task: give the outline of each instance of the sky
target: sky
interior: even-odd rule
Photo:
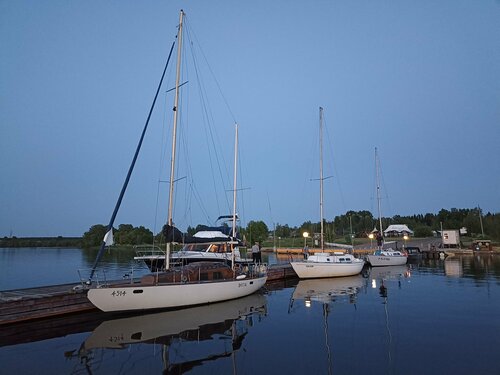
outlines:
[[[178,143],[179,150],[175,189],[174,223],[184,231],[188,225],[213,224],[217,216],[232,213],[234,122],[239,126],[237,209],[243,226],[252,220],[264,220],[270,229],[276,224],[295,226],[307,221],[319,222],[319,107],[324,107],[324,216],[328,221],[349,210],[368,210],[377,216],[374,150],[377,146],[381,169],[381,204],[383,216],[437,213],[441,209],[482,207],[483,212],[500,213],[500,0],[429,0],[343,1],[339,0],[211,1],[52,1],[0,0],[0,236],[80,236],[94,224],[108,224],[144,125],[170,48],[176,35],[180,8],[185,11],[187,49],[201,47],[195,58],[184,57],[182,99]],[[173,102],[175,51],[115,225],[128,223],[158,232],[166,219]],[[200,70],[186,68],[194,60]],[[194,98],[202,91],[204,100]]]

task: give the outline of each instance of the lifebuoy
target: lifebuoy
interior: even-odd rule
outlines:
[[[188,279],[186,275],[181,275],[181,281],[184,283],[186,283]]]

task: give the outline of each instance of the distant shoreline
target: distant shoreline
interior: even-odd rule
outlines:
[[[0,238],[0,248],[12,248],[35,247],[45,247],[60,248],[71,247],[82,248],[82,237],[65,237],[59,236],[57,237],[8,237]]]

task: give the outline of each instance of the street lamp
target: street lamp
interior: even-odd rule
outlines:
[[[404,240],[404,247],[406,250],[406,242],[409,238],[407,234],[404,234],[403,238]]]
[[[305,248],[307,243],[306,243],[308,236],[309,238],[309,233],[307,232],[303,232],[304,242],[304,248]]]
[[[368,236],[370,239],[370,248],[373,248],[372,243],[374,236],[373,232],[372,234],[371,232]]]

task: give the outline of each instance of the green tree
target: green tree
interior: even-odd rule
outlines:
[[[135,229],[134,228],[132,224],[120,224],[114,234],[114,240],[116,244],[127,244],[129,243],[127,239],[130,232],[131,232]]]
[[[269,230],[266,224],[262,221],[250,221],[247,226],[244,232],[249,243],[252,244],[256,241],[261,242],[268,238],[269,234]]]
[[[153,233],[148,229],[143,226],[141,226],[137,228],[133,228],[130,232],[127,233],[126,240],[126,244],[132,245],[151,244],[153,240]]]
[[[107,227],[101,224],[98,224],[93,226],[86,232],[85,232],[82,238],[82,246],[85,248],[100,246],[104,238],[105,232],[106,234],[106,229]]]
[[[414,228],[414,236],[417,237],[430,237],[433,235],[432,230],[430,227],[421,225]]]

